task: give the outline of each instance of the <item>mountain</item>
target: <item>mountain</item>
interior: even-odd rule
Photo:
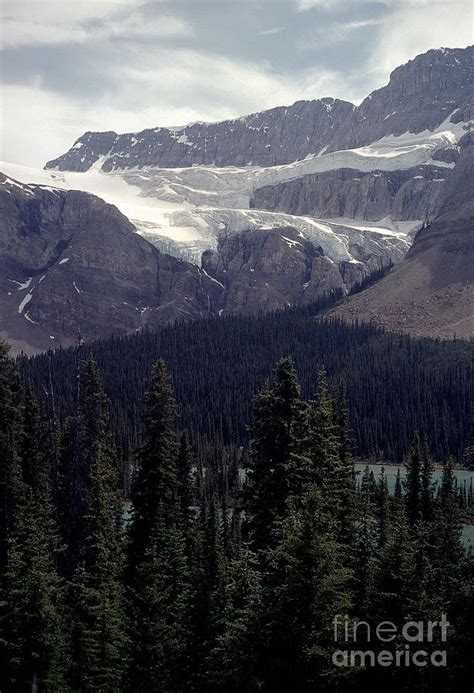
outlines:
[[[465,49],[446,49],[430,50],[394,70],[386,86],[373,92],[357,107],[350,103],[330,98],[311,101],[300,101],[289,107],[280,107],[233,120],[216,123],[194,123],[181,128],[158,128],[120,135],[113,132],[88,132],[78,139],[67,153],[47,163],[45,168],[84,172],[97,163],[104,171],[132,169],[136,167],[181,168],[195,165],[234,166],[272,166],[290,163],[318,153],[363,147],[385,137],[434,130],[445,121],[457,123],[471,119],[473,115],[474,74],[472,68],[474,57],[474,45]]]
[[[460,262],[452,264],[452,274],[437,268],[436,312],[427,296],[410,308],[394,288],[382,290],[395,300],[391,309],[374,287],[348,300],[345,317],[375,319],[396,329],[411,328],[407,313],[413,312],[413,329],[426,334],[453,335],[454,327],[447,325],[449,309],[464,334],[471,334],[471,309],[455,286],[468,286],[469,233],[457,235],[456,226],[467,221],[459,219],[452,185],[462,189],[460,179],[471,140],[474,48],[431,50],[394,70],[387,85],[369,95],[358,107],[331,98],[301,102],[221,123],[195,123],[183,128],[157,128],[139,133],[85,133],[66,154],[48,163],[43,171],[3,163],[0,195],[5,211],[0,220],[0,288],[0,332],[21,347],[43,349],[52,344],[70,344],[79,332],[86,340],[213,314],[260,312],[317,299],[327,292],[347,294],[369,275],[391,264],[396,266],[379,286],[386,287],[416,261],[426,271],[445,250],[417,251],[428,231],[449,228],[449,238],[457,239]],[[424,308],[437,315],[446,304],[445,317],[419,319]]]
[[[138,166],[179,167],[197,165],[234,166],[258,165],[271,166],[293,162],[320,151],[333,136],[354,108],[353,104],[336,99],[326,98],[312,101],[299,101],[289,107],[280,107],[232,120],[215,123],[197,122],[181,128],[158,128],[120,135],[114,132],[88,132],[78,139],[66,154],[46,164],[46,168],[84,172],[102,158],[107,157],[102,166],[104,171],[132,168]]]
[[[453,49],[447,48],[433,49],[396,68],[390,75],[389,83],[380,89],[373,91],[348,118],[341,128],[336,132],[332,141],[328,146],[328,151],[365,146],[377,140],[391,135],[400,136],[407,132],[416,133],[435,130],[440,124],[448,120],[454,123],[471,120],[474,116],[474,45],[463,49]]]
[[[64,191],[39,186],[23,185],[0,174],[0,336],[7,338],[17,349],[36,350],[74,343],[79,335],[86,340],[135,331],[147,326],[156,327],[184,317],[193,318],[209,314],[209,295],[214,289],[214,284],[195,266],[164,254],[140,237],[130,223],[116,208],[89,194],[77,191]]]
[[[217,251],[206,251],[202,258],[202,268],[219,282],[224,289],[220,302],[219,312],[232,313],[255,313],[264,310],[273,310],[295,304],[313,302],[326,294],[337,290],[344,291],[346,287],[344,281],[344,269],[325,256],[322,249],[305,240],[304,235],[291,227],[285,228],[248,231],[225,237],[219,243]]]
[[[79,338],[89,341],[113,334],[119,335],[209,315],[233,313],[252,313],[280,308],[297,303],[309,303],[331,292],[343,292],[362,278],[361,263],[335,262],[294,228],[256,229],[221,237],[216,249],[203,252],[201,268],[162,252],[137,233],[135,228],[115,207],[88,193],[61,190],[38,185],[25,185],[0,174],[0,335],[10,341],[16,350],[34,351],[73,343]]]
[[[418,232],[406,259],[379,282],[361,293],[350,298],[333,312],[347,320],[374,321],[391,329],[407,331],[415,335],[439,336],[444,338],[461,337],[472,337],[474,332],[474,147],[474,143],[464,148],[447,186],[439,213],[433,222]]]

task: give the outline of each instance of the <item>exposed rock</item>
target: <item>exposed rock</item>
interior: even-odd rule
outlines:
[[[67,153],[47,163],[46,167],[72,171],[86,171],[103,157],[102,170],[107,171],[140,167],[187,167],[195,165],[238,166],[254,165],[271,166],[290,163],[323,152],[364,146],[388,135],[400,135],[407,132],[417,133],[434,129],[449,118],[454,122],[466,122],[474,117],[473,93],[474,89],[474,46],[463,49],[442,49],[430,50],[394,70],[387,85],[371,93],[357,108],[347,102],[329,98],[311,101],[299,101],[288,107],[279,107],[237,119],[214,123],[194,123],[181,128],[158,128],[119,135],[113,132],[88,132],[78,139]]]
[[[450,168],[440,168],[433,166],[421,166],[416,168],[402,171],[376,171],[368,173],[350,169],[342,169],[303,176],[294,180],[257,189],[251,202],[253,208],[299,215],[308,215],[324,218],[342,217],[376,221],[388,216],[395,220],[432,219],[436,215],[442,195],[444,183],[450,172]]]
[[[86,340],[130,332],[148,326],[155,327],[182,319],[204,316],[212,310],[209,295],[215,294],[215,284],[193,265],[161,253],[137,234],[128,220],[114,207],[93,196],[77,191],[63,191],[19,184],[0,174],[0,333],[16,343],[39,349],[73,343],[79,334]]]
[[[334,289],[346,290],[338,265],[323,255],[321,249],[317,249],[292,227],[275,229],[248,231],[221,238],[217,252],[208,251],[203,254],[203,268],[225,287],[219,305],[220,311],[224,313],[247,313],[272,310],[294,304],[311,302]]]
[[[309,154],[316,154],[325,146],[339,126],[354,109],[352,104],[336,99],[328,98],[314,101],[299,101],[289,107],[280,107],[232,120],[215,123],[196,123],[177,129],[163,128],[148,129],[138,133],[118,135],[114,133],[85,133],[66,154],[46,164],[46,168],[74,171],[86,171],[106,153],[107,158],[102,167],[104,171],[132,168],[138,166],[181,167],[196,165],[237,166],[255,165],[266,166],[288,163],[304,158]]]
[[[391,329],[406,331],[416,335],[437,336],[445,338],[474,336],[474,199],[472,193],[474,186],[474,146],[463,150],[445,192],[445,196],[436,219],[428,226],[419,231],[405,260],[379,282],[361,293],[350,298],[332,312],[349,320],[356,319],[380,323]]]
[[[323,251],[293,227],[248,230],[220,235],[216,251],[206,251],[202,258],[202,269],[161,252],[135,232],[134,227],[115,207],[88,193],[21,184],[0,174],[0,336],[11,342],[16,350],[36,351],[74,343],[79,336],[86,341],[137,331],[146,327],[154,328],[181,320],[193,319],[216,313],[258,312],[312,301],[338,288],[343,292],[362,277],[372,265],[382,258],[359,246],[351,249],[361,260],[335,262],[324,255]]]
[[[347,119],[335,135],[327,151],[365,146],[383,137],[390,135],[400,135],[407,132],[419,133],[425,130],[432,130],[449,118],[454,122],[465,122],[471,119],[474,113],[473,95],[474,91],[474,45],[463,49],[433,49],[396,68],[391,74],[388,85],[371,93]]]

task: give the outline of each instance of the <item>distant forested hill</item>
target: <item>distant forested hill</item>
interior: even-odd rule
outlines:
[[[74,349],[45,354],[30,359],[20,358],[22,370],[40,397],[44,396],[51,375],[57,410],[62,420],[71,409],[73,376],[77,360],[92,353],[104,377],[105,388],[112,401],[114,429],[119,443],[125,451],[140,440],[139,422],[142,398],[152,362],[162,356],[171,371],[181,413],[180,425],[188,430],[193,440],[217,438],[226,444],[240,444],[246,440],[253,396],[269,376],[276,361],[285,354],[293,356],[303,387],[303,397],[313,397],[318,370],[325,368],[330,384],[336,387],[342,377],[346,382],[355,455],[363,457],[383,456],[386,460],[399,461],[407,454],[414,431],[429,438],[435,458],[442,459],[450,455],[459,460],[469,435],[469,348],[465,342],[443,342],[385,333],[382,329],[367,325],[350,326],[339,321],[317,318],[321,305],[311,305],[259,316],[237,316],[213,318],[122,338],[115,338]]]

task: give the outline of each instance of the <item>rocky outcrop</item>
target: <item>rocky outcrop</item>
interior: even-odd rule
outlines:
[[[155,327],[176,321],[208,315],[211,311],[212,297],[216,285],[195,266],[160,252],[136,233],[134,228],[116,208],[89,194],[76,191],[64,191],[20,184],[0,174],[0,335],[9,339],[17,348],[38,349],[73,343],[79,335],[86,340],[135,331],[147,326]]]
[[[148,129],[141,132],[119,135],[110,132],[102,133],[86,132],[66,154],[46,164],[46,168],[74,171],[86,171],[103,156],[108,155],[101,168],[105,171],[151,166],[164,168],[185,167],[194,165],[239,166],[255,165],[266,166],[289,163],[304,158],[309,154],[317,154],[327,143],[354,108],[352,104],[337,99],[328,98],[314,101],[299,101],[289,107],[280,107],[232,120],[215,123],[196,123],[180,128],[162,128]]]
[[[428,226],[419,231],[405,260],[396,267],[382,280],[356,296],[351,297],[333,312],[349,321],[354,319],[377,322],[391,329],[406,331],[416,335],[447,337],[474,337],[474,199],[472,193],[474,186],[474,146],[464,148],[447,187],[437,218]]]
[[[250,313],[272,310],[295,304],[311,302],[335,289],[346,290],[340,267],[324,255],[321,249],[313,246],[296,229],[289,227],[275,229],[247,231],[221,238],[216,252],[208,251],[202,255],[202,268],[220,283],[223,288],[218,307],[220,313]]]
[[[402,171],[377,171],[366,173],[351,169],[339,169],[322,173],[303,176],[294,180],[257,189],[251,201],[252,208],[298,215],[308,215],[324,218],[335,218],[340,217],[376,221],[388,216],[396,220],[431,220],[436,216],[443,193],[445,181],[451,172],[449,168],[440,168],[433,166],[421,166],[416,168]]]

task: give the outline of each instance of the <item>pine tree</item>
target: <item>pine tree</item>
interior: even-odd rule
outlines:
[[[341,506],[340,527],[340,540],[347,545],[352,545],[355,535],[355,469],[351,454],[351,442],[349,426],[349,416],[347,404],[347,388],[345,380],[341,380],[339,386],[337,400],[335,404],[335,419],[338,441],[338,452],[341,477],[339,485],[339,490]]]
[[[65,677],[66,669],[67,643],[64,618],[64,583],[57,573],[58,557],[61,549],[55,521],[52,500],[47,428],[41,419],[36,402],[30,391],[26,391],[20,408],[22,425],[18,429],[17,448],[18,454],[8,479],[7,490],[14,493],[14,521],[11,525],[7,543],[7,553],[2,576],[2,587],[0,617],[1,640],[3,644],[2,682],[6,690],[34,690],[39,687],[43,690],[67,690]]]
[[[434,466],[429,451],[426,440],[423,449],[421,476],[421,495],[420,499],[421,503],[421,513],[424,520],[430,523],[434,518],[434,493],[433,476]]]
[[[8,354],[8,347],[0,341],[0,590],[2,583],[2,568],[7,565],[8,542],[15,526],[16,507],[23,493],[21,458],[20,452],[24,421],[22,414],[22,406],[23,390],[18,370],[15,364]]]
[[[268,567],[263,579],[263,618],[266,625],[262,631],[261,675],[268,690],[333,690],[331,681],[338,673],[332,668],[331,655],[335,647],[334,640],[333,621],[335,614],[346,614],[350,606],[350,571],[346,568],[344,550],[330,530],[332,523],[325,515],[325,503],[319,490],[313,486],[307,490],[302,498],[290,500],[288,515],[282,520],[281,539],[268,555]]]
[[[209,692],[227,691],[233,693],[257,691],[261,689],[261,681],[259,671],[259,662],[261,602],[261,585],[256,556],[246,543],[235,555],[230,562],[227,575],[225,601],[225,606],[220,615],[220,631],[211,650],[206,659],[205,666],[205,690]]]
[[[132,648],[128,684],[129,690],[165,690],[170,693],[182,691],[189,672],[191,656],[189,649],[191,631],[192,589],[182,512],[182,486],[178,466],[178,450],[175,423],[177,411],[169,376],[163,361],[159,361],[153,366],[150,387],[145,396],[144,442],[138,454],[138,467],[132,493],[132,509],[129,536],[127,576],[129,592],[129,611]]]
[[[439,499],[434,526],[435,558],[434,560],[438,583],[438,597],[446,608],[451,604],[460,588],[459,582],[462,569],[462,561],[465,553],[461,538],[462,526],[456,496],[456,486],[452,459],[450,458],[444,463]]]
[[[177,463],[179,476],[179,490],[180,510],[183,521],[183,529],[185,534],[188,556],[191,557],[192,545],[193,522],[195,515],[192,508],[194,501],[194,482],[192,470],[192,458],[188,435],[185,431],[180,438],[178,457]]]
[[[90,487],[94,467],[103,455],[110,455],[111,442],[107,427],[109,419],[109,403],[103,391],[100,376],[92,358],[84,362],[80,350],[77,355],[78,361],[76,380],[75,413],[67,420],[62,440],[60,479],[60,516],[63,538],[67,548],[62,564],[63,573],[69,578],[77,567],[85,560],[86,541],[90,533],[86,518],[90,507]]]
[[[379,529],[378,527],[378,539],[379,547],[384,546],[387,540],[388,533],[389,513],[389,494],[387,480],[385,473],[385,470],[382,466],[377,489],[377,512]]]
[[[132,505],[128,551],[128,570],[132,572],[139,563],[146,549],[150,547],[150,533],[157,525],[157,514],[160,507],[160,517],[171,523],[176,521],[180,511],[179,489],[180,485],[177,460],[178,446],[175,427],[177,414],[177,407],[169,375],[164,361],[158,361],[152,368],[150,384],[145,396],[144,441],[138,453],[138,467],[133,484],[131,499]]]
[[[405,481],[405,495],[407,510],[407,514],[410,525],[414,527],[418,521],[422,508],[421,502],[422,484],[421,480],[422,468],[420,441],[419,435],[416,434],[413,441],[411,452],[406,465],[407,471]]]
[[[251,429],[251,466],[249,474],[249,485],[246,509],[249,517],[249,527],[254,547],[258,549],[270,546],[274,541],[275,522],[285,514],[287,498],[291,487],[295,490],[300,489],[302,480],[306,478],[305,469],[310,463],[303,455],[304,440],[307,436],[308,405],[301,400],[301,389],[298,383],[292,359],[286,358],[278,363],[275,373],[274,388],[266,387],[257,395],[254,405],[254,419]]]
[[[364,617],[368,613],[374,588],[375,559],[379,542],[378,530],[379,528],[376,515],[377,487],[372,471],[366,466],[362,477],[360,489],[357,500],[355,522],[357,528],[353,551],[349,563],[353,571],[352,587],[358,616]]]
[[[401,497],[397,495],[393,499],[390,516],[389,532],[385,542],[379,549],[374,578],[375,591],[372,609],[375,621],[390,620],[397,624],[401,623],[406,615],[409,596],[410,578],[412,574],[412,560],[411,541],[404,503]]]
[[[86,481],[88,493],[85,507],[83,536],[84,542],[69,586],[73,640],[71,675],[73,687],[84,691],[110,693],[121,689],[123,681],[126,630],[123,587],[121,582],[123,567],[123,554],[121,520],[122,509],[118,486],[118,468],[107,426],[108,420],[107,403],[95,363],[89,358],[81,380],[81,389],[89,405],[100,417],[95,430],[95,440],[88,439],[93,458],[89,460],[89,477]]]
[[[154,525],[148,535],[148,541],[141,561],[136,565],[129,612],[131,624],[131,659],[127,690],[134,691],[154,690],[175,693],[185,690],[191,657],[189,649],[191,621],[192,595],[185,542],[182,530],[176,523],[170,523],[168,510],[162,510],[162,502],[159,502]]]
[[[335,520],[339,524],[343,513],[347,512],[343,505],[348,498],[348,467],[347,450],[341,450],[341,444],[338,438],[338,430],[334,422],[334,406],[328,390],[325,371],[321,371],[318,375],[318,386],[316,407],[312,413],[310,431],[310,453],[312,468],[312,473],[309,477],[309,481],[321,488],[322,497]],[[341,451],[344,456],[344,468],[341,462]]]

